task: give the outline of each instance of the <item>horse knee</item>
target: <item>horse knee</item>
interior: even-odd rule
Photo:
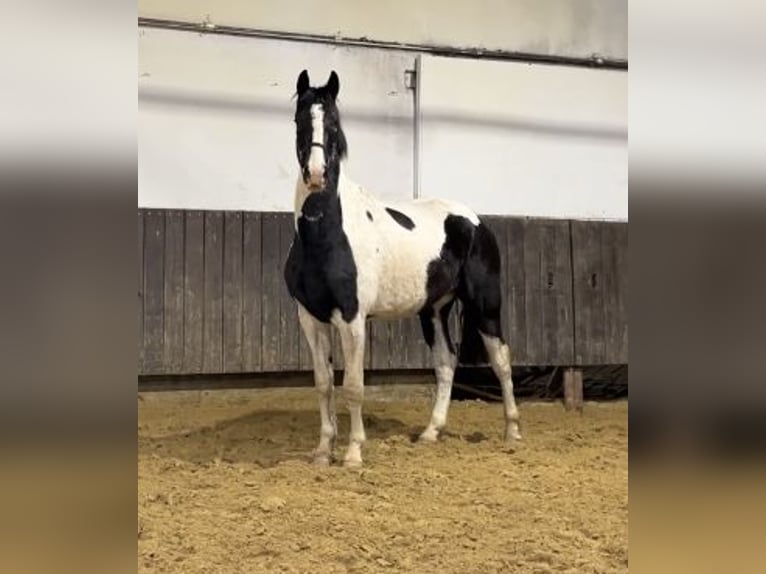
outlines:
[[[345,380],[343,387],[344,398],[351,404],[358,404],[363,401],[364,393],[364,388],[362,380]]]
[[[315,386],[318,392],[322,395],[326,395],[331,391],[333,384],[333,377],[331,373],[318,371],[315,374]]]
[[[454,374],[454,367],[451,365],[440,365],[435,367],[435,371],[437,382],[451,382],[453,378]]]

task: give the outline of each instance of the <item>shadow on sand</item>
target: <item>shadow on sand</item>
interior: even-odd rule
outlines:
[[[197,464],[213,463],[218,460],[234,463],[256,464],[266,468],[289,460],[310,461],[319,438],[319,416],[316,410],[260,410],[236,418],[177,434],[158,436],[139,435],[138,445],[141,452],[155,454],[164,458],[173,458]],[[378,417],[366,413],[363,418],[368,439],[383,439],[395,436],[410,438],[417,435],[423,429],[409,426],[396,419]],[[348,413],[338,412],[338,446],[343,447],[348,437],[349,422]]]

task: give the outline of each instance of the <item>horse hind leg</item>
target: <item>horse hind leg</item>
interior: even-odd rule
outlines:
[[[481,351],[485,350],[492,368],[502,387],[505,421],[505,439],[510,442],[521,439],[519,427],[519,413],[515,402],[512,375],[511,352],[502,335],[501,318],[500,256],[496,240],[489,229],[481,223],[477,229],[473,244],[465,265],[460,293],[464,308],[463,333],[461,344],[461,361],[466,363],[479,362],[483,359]],[[484,345],[477,345],[479,337]],[[472,343],[464,346],[465,342]]]
[[[519,428],[519,413],[515,402],[513,386],[510,349],[503,339],[499,331],[489,328],[487,333],[479,330],[494,372],[501,384],[503,396],[505,421],[506,425],[505,434],[505,441],[510,442],[522,439]]]
[[[452,306],[452,300],[439,309],[431,309],[421,312],[420,317],[425,338],[431,349],[437,384],[436,398],[429,424],[419,437],[419,442],[435,442],[446,425],[448,409],[450,403],[452,386],[457,360],[449,335],[448,320],[450,310]]]

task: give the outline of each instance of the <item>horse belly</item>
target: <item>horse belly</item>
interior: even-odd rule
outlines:
[[[385,262],[378,280],[376,301],[370,311],[372,315],[384,318],[396,318],[412,316],[422,309],[427,299],[426,285],[427,279],[427,269],[429,258],[425,257],[399,257]]]

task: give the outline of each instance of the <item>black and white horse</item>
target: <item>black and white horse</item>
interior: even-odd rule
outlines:
[[[399,318],[419,315],[424,336],[431,349],[437,381],[437,393],[431,419],[419,440],[426,442],[435,441],[446,423],[453,377],[457,359],[448,328],[448,316],[456,297],[464,306],[460,362],[473,363],[488,359],[503,388],[506,441],[520,439],[518,413],[513,394],[510,352],[501,335],[500,306],[501,302],[499,249],[492,233],[469,208],[455,202],[436,199],[422,199],[394,204],[383,203],[345,176],[342,163],[348,149],[336,102],[340,80],[333,70],[325,87],[310,87],[308,72],[304,70],[297,80],[296,149],[301,171],[295,191],[295,236],[284,271],[290,295],[297,300],[300,322],[312,353],[315,382],[320,397],[321,435],[314,462],[329,464],[337,432],[331,359],[331,325],[339,331],[345,362],[343,389],[350,415],[350,438],[344,461],[348,467],[362,464],[361,447],[365,440],[362,412],[366,319],[371,318]]]

